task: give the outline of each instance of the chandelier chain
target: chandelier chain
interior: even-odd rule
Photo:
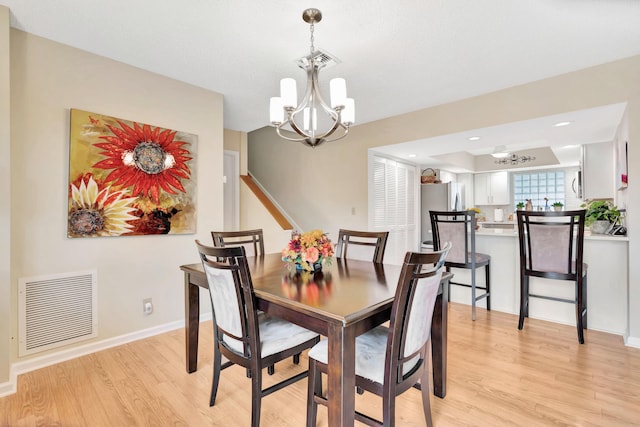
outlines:
[[[310,26],[310,54],[314,54],[313,53],[315,49],[314,44],[314,21],[311,21]]]

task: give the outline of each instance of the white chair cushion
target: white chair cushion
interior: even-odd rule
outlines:
[[[374,329],[356,337],[356,343],[355,356],[356,360],[355,371],[357,375],[383,385],[384,377],[385,361],[388,332],[388,328],[383,326],[379,326]],[[316,344],[309,352],[308,356],[324,364],[328,364],[328,340],[325,339]],[[418,363],[419,356],[404,364],[403,372],[408,372]]]
[[[320,335],[319,334],[274,316],[270,316],[263,312],[258,313],[262,355],[261,353],[261,357],[265,357],[296,346],[316,337]],[[239,354],[243,354],[243,348],[241,342],[225,335],[223,340],[232,350]]]

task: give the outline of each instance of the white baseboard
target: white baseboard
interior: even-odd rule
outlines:
[[[4,383],[0,383],[0,398],[8,395],[13,394],[16,392],[16,388],[17,382],[13,375],[12,376],[9,381]]]
[[[18,375],[76,358],[103,350],[160,334],[184,327],[184,320],[180,320],[111,338],[58,351],[43,356],[31,358],[21,362],[17,362],[11,365],[9,382],[4,383],[0,383],[0,397],[15,393],[17,389],[17,379]],[[206,313],[200,317],[200,322],[211,320],[212,317],[211,313]]]
[[[625,336],[625,345],[631,347],[636,348],[640,348],[640,338],[636,337]]]

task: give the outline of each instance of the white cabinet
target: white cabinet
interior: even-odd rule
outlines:
[[[481,173],[474,175],[474,197],[475,205],[511,205],[511,198],[508,172],[503,172]]]
[[[606,142],[604,143],[598,143],[586,144],[582,146],[582,175],[583,199],[587,200],[598,199],[613,199],[615,194],[614,177],[614,171],[613,142]]]

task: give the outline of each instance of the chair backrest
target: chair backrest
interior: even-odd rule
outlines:
[[[229,231],[212,231],[211,233],[215,247],[244,246],[247,256],[259,256],[264,255],[264,246],[263,229],[255,229],[253,230]]]
[[[369,246],[374,247],[373,256],[373,262],[382,264],[389,232],[386,231],[382,232],[371,232],[339,229],[338,240],[336,250],[336,258],[347,258],[347,249],[350,244],[353,245]]]
[[[232,351],[227,345],[232,339],[237,342],[236,349],[241,343],[245,357],[249,358],[251,354],[260,354],[258,344],[260,342],[255,297],[250,274],[246,259],[246,253],[243,246],[219,248],[205,245],[196,239],[196,243],[206,276],[211,300],[214,324],[218,341]]]
[[[517,211],[517,217],[519,238],[520,260],[521,273],[526,275],[566,280],[574,280],[583,274],[583,257],[585,210],[573,210],[571,211],[547,211],[543,212],[527,211]]]
[[[452,244],[446,242],[442,250],[430,253],[408,252],[405,257],[400,275],[392,308],[385,366],[385,384],[398,384],[406,380],[406,376],[417,370],[422,362],[422,358],[428,357],[425,347],[430,337],[432,317],[443,271],[443,266]]]
[[[452,246],[447,257],[447,262],[459,264],[471,264],[475,259],[475,211],[429,211],[432,226],[434,250],[440,250],[443,242],[450,242]]]

